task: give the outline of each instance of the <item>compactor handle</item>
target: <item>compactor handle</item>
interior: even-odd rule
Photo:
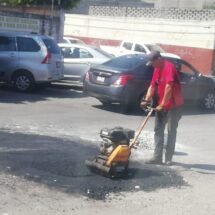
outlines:
[[[147,115],[144,120],[140,126],[137,130],[135,134],[135,136],[130,145],[129,146],[130,150],[136,143],[138,138],[146,124],[149,119],[151,115],[154,110],[155,109],[151,108],[150,109]]]

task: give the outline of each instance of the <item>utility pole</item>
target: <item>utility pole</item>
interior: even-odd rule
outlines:
[[[61,7],[61,0],[58,0],[58,5],[60,9]]]
[[[60,18],[59,28],[58,35],[58,42],[62,42],[64,34],[64,28],[65,16],[64,11],[61,5],[61,0],[58,0],[58,7],[60,14],[59,18]]]
[[[53,20],[53,16],[54,8],[54,0],[52,0],[51,7],[51,11],[50,20],[50,24],[49,28],[50,26],[49,31],[49,36],[52,36]]]

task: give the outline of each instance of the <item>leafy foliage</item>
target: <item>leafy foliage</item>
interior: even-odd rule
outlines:
[[[50,5],[52,4],[52,0],[44,0],[46,1],[42,0],[3,0],[2,2],[6,3],[10,5]],[[82,0],[54,0],[54,5],[57,6],[67,9],[74,7],[77,3],[81,1]]]
[[[213,3],[211,4],[207,5],[206,4],[205,9],[215,9],[215,3]]]

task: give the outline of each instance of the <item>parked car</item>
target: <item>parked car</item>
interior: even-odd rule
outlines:
[[[85,44],[85,42],[77,38],[71,37],[63,37],[62,43],[69,44]]]
[[[148,54],[152,51],[159,51],[163,57],[168,57],[179,58],[180,60],[180,56],[177,55],[172,53],[168,53],[163,50],[160,46],[159,44],[147,43],[143,41],[137,41],[127,40],[123,40],[118,47],[101,45],[100,47],[105,51],[112,54],[112,55],[117,56],[132,54]]]
[[[69,81],[77,81],[81,83],[83,83],[83,78],[86,73],[89,69],[91,65],[95,65],[103,63],[110,59],[110,55],[98,48],[85,45],[75,44],[58,44],[61,50],[62,54],[64,58],[64,80]]]
[[[49,37],[34,34],[11,32],[6,33],[0,32],[0,81],[3,81],[13,85],[17,90],[22,91],[28,91],[34,88],[36,84],[45,83],[49,83],[53,81],[57,81],[63,78],[63,59],[61,55],[60,50],[54,40]]]
[[[125,112],[132,106],[139,106],[141,100],[145,95],[150,83],[153,73],[153,67],[145,65],[146,61],[145,55],[139,54],[134,55],[130,55],[120,56],[98,66],[92,67],[90,69],[87,73],[84,82],[84,91],[89,95],[96,98],[104,104],[119,103]],[[205,109],[210,110],[215,108],[215,85],[212,79],[203,75],[187,62],[181,59],[175,58],[167,58],[175,64],[180,76],[183,94],[186,102],[197,102],[197,104]]]

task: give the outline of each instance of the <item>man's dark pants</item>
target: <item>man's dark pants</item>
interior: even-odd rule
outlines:
[[[154,154],[154,158],[159,160],[162,161],[163,150],[164,146],[164,134],[166,123],[167,125],[168,133],[166,147],[165,158],[165,162],[173,160],[172,159],[173,155],[175,151],[175,146],[177,131],[178,123],[182,115],[181,112],[181,107],[179,107],[166,111],[156,112],[155,116],[154,141],[155,147]]]

